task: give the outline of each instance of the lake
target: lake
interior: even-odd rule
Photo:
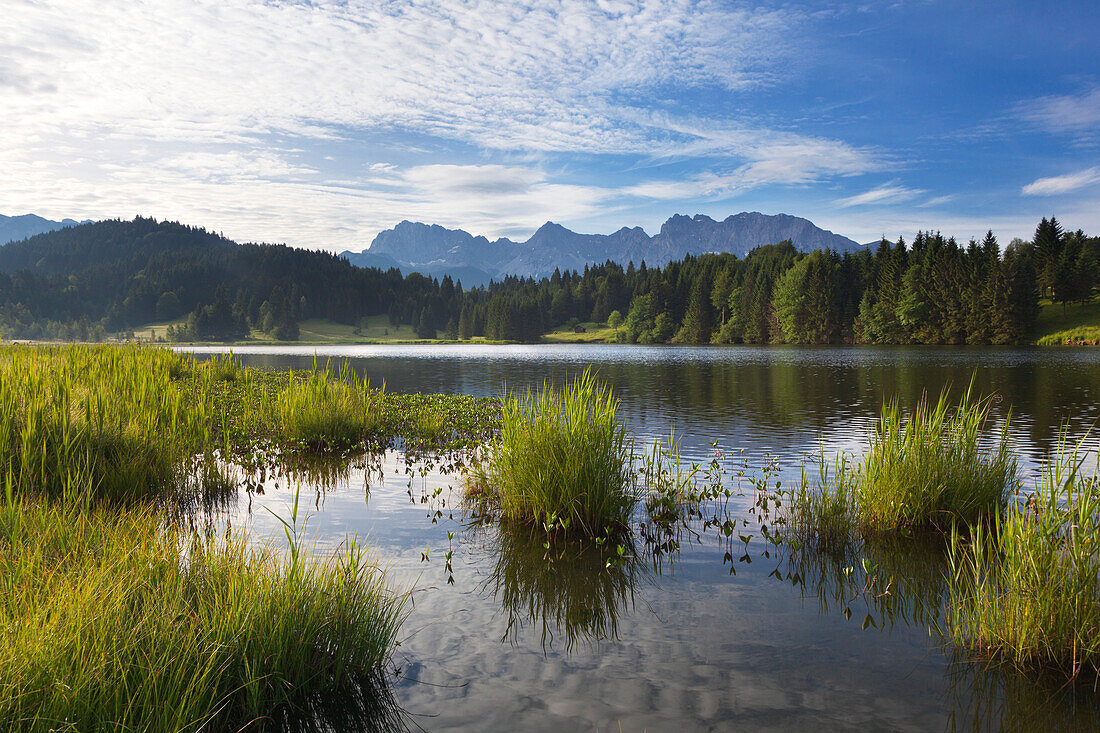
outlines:
[[[547,550],[538,536],[486,524],[460,507],[461,475],[390,453],[349,466],[322,479],[267,477],[263,493],[242,493],[216,520],[279,539],[297,487],[310,515],[297,521],[301,535],[323,552],[354,535],[371,543],[393,586],[412,592],[414,606],[395,657],[394,692],[410,726],[432,730],[620,730],[833,729],[1097,729],[1100,711],[1093,691],[1032,680],[954,655],[934,632],[941,618],[943,558],[935,549],[868,550],[864,556],[832,557],[780,551],[764,541],[760,526],[770,521],[755,504],[751,479],[768,466],[770,481],[795,481],[807,456],[860,450],[884,400],[896,396],[907,409],[926,391],[934,398],[946,384],[995,395],[994,420],[1011,419],[1010,435],[1025,477],[1056,443],[1060,428],[1081,439],[1100,416],[1100,350],[1076,349],[547,346],[287,346],[234,347],[231,351],[250,367],[306,369],[341,360],[388,391],[449,392],[489,395],[559,382],[590,367],[615,389],[639,446],[677,434],[685,459],[718,464],[734,492],[730,501],[668,534],[640,522],[622,557],[577,544]],[[866,593],[863,559],[889,583]],[[729,537],[711,517],[737,523]],[[194,347],[199,356],[227,349]]]

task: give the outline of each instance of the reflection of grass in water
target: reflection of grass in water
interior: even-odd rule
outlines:
[[[1067,682],[1063,675],[1022,675],[1015,667],[988,661],[975,661],[966,654],[961,658],[950,658],[946,675],[948,689],[946,702],[949,706],[946,730],[1001,731],[1031,733],[1035,731],[1100,731],[1100,702],[1097,698],[1096,679]]]
[[[578,643],[592,643],[618,639],[618,622],[621,614],[633,609],[635,587],[645,569],[637,559],[633,540],[627,532],[614,533],[597,539],[554,537],[552,543],[542,530],[512,523],[502,523],[485,529],[483,536],[494,563],[482,589],[492,591],[509,619],[505,638],[515,641],[525,624],[540,627],[543,648],[551,648],[556,634],[564,636],[566,649],[570,650]]]
[[[882,630],[900,624],[936,629],[945,596],[945,576],[947,565],[944,541],[937,537],[901,540],[878,539],[826,548],[811,542],[790,551],[787,560],[787,577],[802,585],[805,597],[816,597],[822,614],[839,613],[852,614],[852,604],[861,603],[867,608],[864,626],[874,625]]]

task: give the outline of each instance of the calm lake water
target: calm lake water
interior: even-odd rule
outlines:
[[[310,515],[298,522],[303,537],[323,552],[354,534],[372,544],[394,587],[413,591],[414,607],[395,658],[394,692],[410,726],[433,730],[761,730],[1100,729],[1100,710],[1093,690],[1039,682],[952,655],[935,630],[942,604],[942,557],[935,549],[875,550],[840,558],[778,551],[763,540],[752,488],[738,470],[758,474],[771,455],[780,461],[771,481],[794,479],[804,458],[819,451],[859,451],[885,397],[897,396],[905,407],[949,384],[998,395],[997,421],[1012,411],[1011,434],[1026,476],[1053,446],[1062,425],[1075,437],[1085,436],[1100,414],[1100,350],[1067,349],[523,346],[263,346],[232,349],[249,366],[302,369],[347,358],[354,369],[391,391],[454,392],[488,396],[564,380],[589,366],[614,387],[640,444],[678,434],[685,457],[707,462],[716,456],[734,493],[729,501],[670,536],[640,521],[634,537],[608,570],[608,551],[577,546],[544,548],[541,538],[482,524],[459,506],[461,476],[387,454],[320,479],[269,477],[263,493],[243,493],[217,518],[262,537],[282,537],[282,526],[272,513],[289,518],[296,486]],[[864,593],[863,558],[886,584]],[[737,524],[730,537],[707,517]],[[199,356],[223,349],[197,348]]]

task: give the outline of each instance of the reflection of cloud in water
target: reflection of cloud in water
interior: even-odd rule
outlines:
[[[465,521],[453,503],[458,495],[446,488],[457,479],[434,472],[409,478],[400,460],[390,453],[383,464],[384,482],[372,477],[369,498],[361,475],[318,496],[302,493],[302,510],[311,509],[302,537],[322,550],[338,545],[349,533],[373,543],[394,588],[418,588],[394,662],[403,670],[394,687],[401,707],[428,729],[604,729],[691,730],[726,724],[768,730],[868,727],[919,730],[944,727],[948,689],[945,660],[929,643],[926,630],[901,625],[891,630],[862,632],[857,616],[848,622],[840,612],[821,615],[799,587],[767,577],[783,561],[758,558],[731,577],[721,559],[726,545],[711,535],[686,547],[673,569],[654,579],[623,575],[609,588],[575,588],[576,607],[598,607],[611,614],[600,623],[582,615],[571,629],[560,626],[569,615],[551,619],[556,641],[544,647],[542,621],[554,614],[554,593],[521,576],[536,550],[513,535],[504,543],[478,533],[462,540]],[[294,494],[285,487],[254,496],[251,516],[243,496],[234,509],[233,524],[279,540],[283,528],[264,508],[288,517]],[[455,531],[454,587],[446,584],[441,554],[448,546],[446,531]],[[509,585],[522,623],[514,623],[495,588]],[[578,584],[595,568],[583,561],[571,569]],[[421,552],[429,548],[432,560],[421,563]]]

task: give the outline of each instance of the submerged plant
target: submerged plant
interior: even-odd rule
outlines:
[[[1057,450],[1045,466],[1033,493],[1018,493],[1003,516],[989,529],[978,527],[968,545],[956,534],[952,534],[950,635],[960,647],[1007,660],[1025,669],[1056,667],[1075,677],[1083,669],[1100,670],[1100,479],[1082,472],[1083,459],[1078,448],[1069,447],[1063,434]]]
[[[587,370],[561,390],[546,385],[537,393],[528,392],[524,397],[509,396],[503,401],[500,439],[491,447],[475,483],[482,488],[484,496],[498,505],[502,516],[512,521],[544,525],[551,530],[577,531],[594,537],[610,526],[627,525],[637,501],[633,472],[631,468],[632,448],[625,425],[617,418],[618,399]]]

